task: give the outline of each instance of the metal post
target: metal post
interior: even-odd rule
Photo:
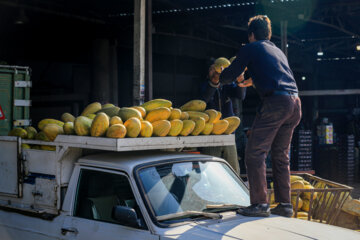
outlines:
[[[133,88],[133,104],[136,105],[142,104],[144,102],[145,80],[145,20],[145,15],[146,17],[145,11],[146,9],[145,0],[134,0],[134,65]]]
[[[286,56],[286,57],[288,56],[287,45],[288,44],[287,37],[287,28],[288,22],[287,20],[283,20],[280,22],[281,28],[281,48],[284,53]]]
[[[109,102],[110,90],[109,62],[109,39],[96,39],[93,44],[92,68],[93,77],[92,92],[93,92],[92,101],[98,101],[102,103]]]
[[[152,21],[152,0],[147,0],[147,13],[146,20],[147,18],[146,29],[146,43],[145,74],[145,97],[146,101],[154,99],[153,98],[153,78],[152,57],[152,26],[153,28]]]

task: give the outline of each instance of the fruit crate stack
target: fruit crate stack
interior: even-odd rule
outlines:
[[[337,164],[338,174],[338,181],[340,181],[346,183],[353,183],[355,179],[355,139],[354,135],[343,135],[339,137],[338,146],[338,160]]]
[[[294,134],[292,142],[291,155],[291,166],[292,170],[303,171],[308,171],[313,169],[312,154],[312,141],[313,143],[312,135],[312,131],[310,130],[299,130],[294,133]]]

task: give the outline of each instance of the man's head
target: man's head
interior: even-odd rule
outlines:
[[[270,40],[272,34],[271,23],[270,19],[267,16],[263,15],[258,15],[249,19],[248,26],[248,34],[249,42],[253,42],[259,40]]]

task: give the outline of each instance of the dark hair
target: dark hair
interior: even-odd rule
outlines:
[[[248,35],[251,35],[253,32],[256,39],[257,40],[270,40],[272,34],[271,23],[270,19],[265,15],[258,15],[249,19],[248,26]]]

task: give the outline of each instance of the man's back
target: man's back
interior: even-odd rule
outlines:
[[[235,75],[237,76],[247,67],[256,89],[261,97],[265,96],[274,91],[287,91],[295,93],[298,92],[295,80],[294,79],[293,74],[288,64],[287,58],[280,49],[275,46],[270,40],[261,40],[248,44],[240,49],[237,57],[231,65],[222,72],[221,77],[221,82],[227,82],[227,80],[233,80]]]

